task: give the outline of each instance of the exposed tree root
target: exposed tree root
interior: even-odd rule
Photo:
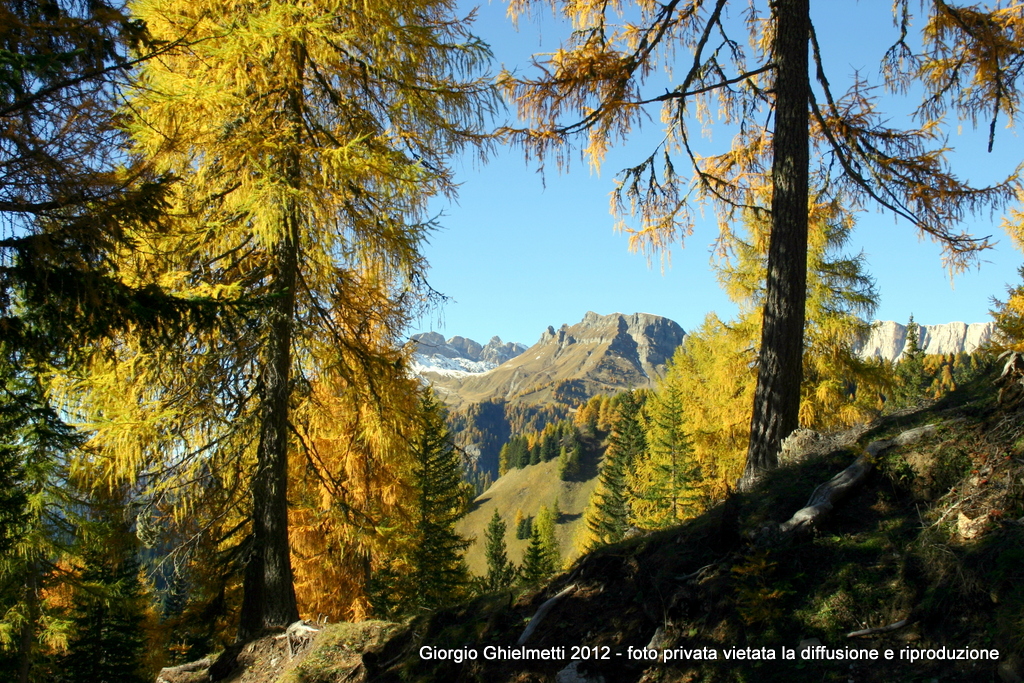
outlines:
[[[870,472],[878,455],[883,451],[893,446],[910,444],[935,431],[937,425],[931,424],[903,432],[891,440],[880,440],[871,442],[860,456],[848,467],[828,481],[818,486],[812,494],[806,506],[798,511],[786,522],[779,526],[779,531],[784,534],[811,527],[818,522],[833,509],[834,505],[865,479]]]
[[[527,642],[541,622],[558,602],[565,597],[576,590],[577,586],[572,584],[561,591],[553,597],[543,603],[531,619],[523,633],[517,641],[517,645],[522,645]]]
[[[300,620],[289,625],[284,634],[275,636],[275,639],[287,639],[288,651],[289,659],[293,658],[296,651],[300,649],[310,642],[314,634],[321,630],[314,627],[312,622]]]
[[[998,400],[999,405],[1007,406],[1019,403],[1024,393],[1024,354],[1019,351],[1007,350],[997,358],[1001,361],[1006,360],[1000,376],[992,383],[999,387]]]
[[[910,619],[904,619],[886,626],[865,629],[852,632],[847,634],[846,638],[851,638],[890,632],[897,630],[906,626],[910,623]]]
[[[205,670],[211,666],[213,659],[208,657],[195,661],[186,663],[178,666],[162,668],[156,678],[156,683],[173,683],[178,680],[182,675]]]

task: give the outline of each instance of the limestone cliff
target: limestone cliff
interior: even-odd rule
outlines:
[[[952,322],[938,325],[920,325],[918,343],[926,354],[944,354],[966,352],[972,352],[991,339],[995,329],[994,323],[974,323]],[[859,352],[863,357],[896,360],[903,353],[907,340],[906,326],[892,321],[877,321],[874,325],[869,337],[860,345]]]

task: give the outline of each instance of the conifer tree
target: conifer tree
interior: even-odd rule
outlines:
[[[845,94],[834,92],[817,38],[808,0],[737,3],[726,0],[634,4],[625,12],[620,4],[564,1],[514,0],[509,9],[513,18],[523,17],[535,6],[549,4],[569,20],[573,30],[562,48],[537,57],[535,76],[504,73],[506,90],[531,128],[507,129],[506,134],[542,164],[552,157],[563,167],[574,154],[573,142],[581,139],[585,158],[598,168],[610,147],[627,139],[631,131],[651,116],[648,106],[660,106],[666,134],[654,150],[620,174],[612,203],[621,228],[631,231],[631,246],[656,254],[694,230],[696,199],[717,209],[723,243],[729,242],[735,217],[750,206],[761,206],[770,217],[755,390],[743,486],[751,484],[762,472],[775,466],[782,441],[799,423],[807,282],[808,206],[823,199],[858,206],[875,203],[943,245],[945,261],[954,271],[974,261],[989,242],[956,230],[965,215],[1011,201],[1018,183],[1014,172],[991,187],[975,188],[955,177],[946,158],[944,116],[949,110],[975,125],[981,112],[991,112],[989,147],[1000,115],[1011,119],[1021,106],[1021,66],[1024,60],[1017,5],[958,6],[945,2],[925,3],[916,23],[908,0],[892,4],[893,42],[881,62],[885,87],[903,93],[919,82],[923,100],[913,127],[903,130],[887,125],[868,84],[857,73]],[[729,150],[703,150],[693,124],[706,128],[721,120],[738,130]],[[670,91],[649,92],[649,75],[682,63],[682,72]],[[911,25],[921,26],[922,50],[915,54],[907,40]],[[728,18],[743,13],[746,40],[736,36]],[[693,170],[689,178],[679,172],[685,165]]]
[[[5,525],[2,534],[6,548],[0,550],[0,648],[13,654],[12,675],[16,670],[17,682],[24,683],[45,677],[42,653],[46,644],[59,643],[65,638],[68,622],[64,610],[43,600],[46,592],[67,581],[66,567],[58,567],[73,553],[74,525],[80,514],[83,499],[69,481],[69,467],[84,438],[64,422],[48,400],[41,370],[8,346],[0,357],[0,452],[13,468],[8,474],[12,488],[3,490]]]
[[[518,434],[510,437],[509,441],[502,447],[499,456],[499,473],[503,474],[512,469],[521,468],[529,464],[529,454],[528,439],[526,435]]]
[[[485,532],[485,554],[487,565],[487,573],[484,580],[486,590],[500,590],[508,587],[514,582],[517,572],[516,568],[508,559],[505,538],[507,527],[496,508]]]
[[[925,392],[931,382],[931,378],[925,367],[925,354],[920,345],[920,328],[911,314],[906,327],[906,341],[902,352],[896,363],[895,375],[893,391],[894,396],[893,407],[897,408],[915,405],[925,396]]]
[[[516,467],[515,463],[515,458],[512,452],[512,439],[505,443],[501,448],[499,452],[499,477],[504,476],[507,472]]]
[[[558,424],[550,423],[544,427],[541,449],[541,454],[540,458],[543,463],[554,459],[559,456],[559,452],[560,430]]]
[[[517,510],[515,526],[516,526],[516,538],[519,540],[530,538],[533,530],[533,517],[531,516],[524,515],[521,510]]]
[[[992,312],[996,326],[1000,333],[997,343],[1002,347],[1011,350],[1024,351],[1024,283],[1013,286],[1008,286],[1006,301],[994,300],[995,308]],[[1017,231],[1024,229],[1024,212],[1020,212],[1020,226]],[[1017,272],[1024,282],[1024,265]],[[1021,240],[1014,240],[1021,249]]]
[[[455,526],[467,510],[459,456],[453,445],[448,430],[442,405],[428,391],[422,399],[422,426],[414,446],[416,465],[415,472],[419,503],[412,566],[413,589],[416,602],[424,609],[434,609],[451,603],[465,591],[470,577],[462,554],[470,543],[457,534]]]
[[[536,439],[529,451],[529,458],[528,465],[536,465],[543,461],[543,438],[541,434],[536,434]]]
[[[113,332],[142,326],[156,339],[164,340],[177,328],[202,321],[213,311],[202,302],[171,297],[158,283],[141,284],[120,278],[117,250],[132,245],[127,226],[138,223],[152,226],[161,222],[171,178],[154,173],[143,160],[124,154],[126,135],[114,125],[128,76],[136,66],[178,44],[179,35],[159,45],[149,40],[145,24],[132,17],[123,3],[26,0],[3,4],[0,37],[4,57],[0,66],[0,305],[0,339],[11,353],[25,352],[65,367],[81,355],[77,349]]]
[[[91,497],[70,485],[70,470],[78,466],[82,439],[65,421],[81,415],[78,405],[62,406],[52,399],[49,374],[78,368],[91,349],[128,330],[145,337],[149,346],[179,342],[188,330],[207,329],[229,308],[203,295],[182,299],[159,282],[137,280],[120,257],[134,248],[133,228],[163,229],[172,177],[154,171],[145,159],[126,153],[128,134],[116,125],[129,76],[140,64],[182,45],[181,36],[151,42],[145,23],[134,18],[124,3],[30,0],[4,4],[0,16],[0,211],[0,352],[4,448],[0,468],[14,476],[10,487],[0,485],[11,496],[0,508],[16,514],[0,523],[0,544],[14,540],[9,554],[0,549],[0,648],[15,650],[17,662],[9,671],[21,682],[43,678],[40,650],[60,648],[66,638],[67,615],[42,598],[77,584],[69,565],[75,556],[73,527]]]
[[[571,426],[559,456],[559,476],[562,481],[571,481],[579,475],[583,456],[583,444],[578,431],[575,426]]]
[[[734,248],[728,258],[716,264],[720,282],[741,311],[735,320],[725,321],[710,313],[699,328],[692,330],[672,360],[658,389],[663,397],[668,390],[678,392],[684,406],[682,431],[687,432],[702,479],[699,488],[707,500],[720,499],[742,474],[749,440],[749,426],[756,376],[756,346],[760,331],[760,312],[763,289],[767,223],[748,213],[745,226],[733,234]],[[872,280],[864,273],[862,258],[840,253],[853,226],[852,219],[838,203],[812,207],[809,238],[808,269],[807,331],[803,358],[804,376],[801,389],[800,425],[814,429],[832,429],[868,419],[879,411],[878,398],[888,386],[885,369],[859,359],[853,348],[868,328],[863,319],[871,316],[876,298]]]
[[[574,418],[574,423],[579,430],[585,432],[591,437],[595,436],[600,415],[600,410],[602,395],[597,395],[592,397],[582,406],[577,411]]]
[[[631,504],[632,518],[636,526],[652,529],[673,525],[702,512],[704,501],[702,474],[685,432],[686,408],[678,384],[666,383],[647,402],[645,408],[650,421],[647,431],[647,450],[637,461],[631,473],[629,487],[633,497]]]
[[[428,295],[420,249],[431,228],[427,202],[455,191],[449,156],[484,143],[483,122],[495,105],[491,86],[478,75],[490,53],[444,0],[410,4],[383,0],[339,6],[276,1],[245,8],[205,1],[139,0],[133,9],[158,42],[189,38],[142,68],[125,119],[136,146],[159,173],[180,177],[168,199],[171,219],[161,232],[137,227],[131,237],[143,248],[119,254],[125,281],[160,284],[182,299],[200,296],[260,302],[245,318],[207,333],[198,330],[176,348],[150,350],[141,336],[129,334],[93,357],[89,373],[74,379],[67,402],[88,408],[94,447],[109,456],[110,470],[97,476],[142,482],[144,497],[160,501],[172,487],[176,518],[188,517],[190,506],[209,515],[202,532],[245,551],[239,638],[291,622],[299,616],[295,585],[306,609],[356,617],[365,613],[366,566],[411,537],[396,521],[405,519],[411,491],[408,439],[416,409],[415,384],[405,376],[398,338],[410,311]],[[294,578],[290,541],[301,545]],[[300,504],[289,512],[289,485]]]
[[[542,505],[537,514],[533,527],[539,537],[541,546],[543,559],[542,566],[545,571],[545,576],[552,574],[560,568],[562,564],[561,554],[556,536],[556,527],[557,519],[554,509]]]
[[[100,505],[98,517],[90,521],[81,541],[86,546],[81,556],[84,562],[71,616],[71,634],[68,640],[68,654],[62,659],[60,680],[70,683],[106,683],[110,682],[143,683],[147,680],[142,664],[147,643],[143,627],[145,606],[135,539],[128,529],[120,509],[112,507],[110,500]]]
[[[711,312],[699,327],[692,329],[674,356],[658,389],[661,394],[669,387],[679,394],[686,408],[681,428],[690,438],[690,445],[703,478],[699,485],[709,500],[721,500],[742,474],[744,463],[743,457],[747,443],[755,375],[752,365],[752,341],[757,335],[756,320],[746,317],[727,323]]]
[[[643,399],[639,392],[627,391],[617,396],[618,413],[613,424],[597,485],[592,494],[585,516],[587,536],[583,546],[588,549],[601,545],[615,543],[623,539],[630,523],[630,493],[627,486],[630,471],[634,463],[646,451],[646,438],[640,415]]]
[[[598,415],[596,425],[597,430],[604,432],[610,431],[613,427],[617,412],[617,403],[615,397],[601,394],[598,398]]]
[[[1024,351],[1024,265],[1017,270],[1021,281],[1015,284],[1007,284],[1007,296],[1005,301],[993,298],[994,310],[991,311],[998,333],[993,341],[996,348],[1003,350]],[[1018,194],[1018,205],[1011,208],[1003,222],[1003,227],[1010,236],[1015,247],[1020,251],[1024,251],[1024,190]]]
[[[553,572],[550,561],[550,556],[545,548],[544,543],[539,529],[535,525],[530,535],[530,542],[525,552],[521,572],[522,581],[528,586],[535,586],[539,584]]]

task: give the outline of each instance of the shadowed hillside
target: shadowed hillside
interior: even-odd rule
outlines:
[[[838,435],[806,436],[788,463],[765,478],[753,492],[736,496],[680,527],[639,536],[587,555],[538,591],[490,594],[458,607],[419,617],[364,657],[359,680],[370,681],[751,681],[1020,681],[1024,601],[1024,409],[999,410],[987,379],[926,409],[890,416],[870,427]],[[883,445],[867,479],[812,529],[785,534],[778,527],[803,506],[816,486],[852,463],[870,442]],[[542,604],[560,595],[528,640],[529,648],[587,645],[610,657],[571,663],[568,655],[540,661],[484,660],[485,646],[513,647]],[[855,649],[879,658],[836,661],[824,656],[779,660],[786,647],[793,653],[810,646],[808,653]],[[420,658],[422,647],[476,649],[478,659],[461,663]],[[939,648],[998,651],[998,659],[931,660],[926,653]],[[628,658],[629,650],[649,646],[674,658],[667,662]],[[772,659],[724,659],[735,648]],[[885,441],[909,432],[919,439],[899,446]],[[533,467],[515,474],[540,479],[541,468]],[[697,651],[718,654],[715,660],[695,659]],[[302,681],[333,681],[326,673]]]

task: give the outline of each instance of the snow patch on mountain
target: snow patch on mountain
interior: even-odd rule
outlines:
[[[450,377],[459,377],[486,373],[502,363],[523,353],[527,348],[524,344],[511,342],[505,343],[496,335],[484,346],[473,340],[458,336],[454,336],[447,340],[438,332],[427,332],[414,335],[409,340],[414,346],[411,368],[414,373],[422,376],[426,373]]]
[[[451,377],[459,377],[474,374],[482,374],[495,368],[498,364],[487,361],[475,361],[463,358],[450,358],[440,355],[428,355],[414,353],[412,357],[411,369],[414,374],[422,375],[428,373]]]

